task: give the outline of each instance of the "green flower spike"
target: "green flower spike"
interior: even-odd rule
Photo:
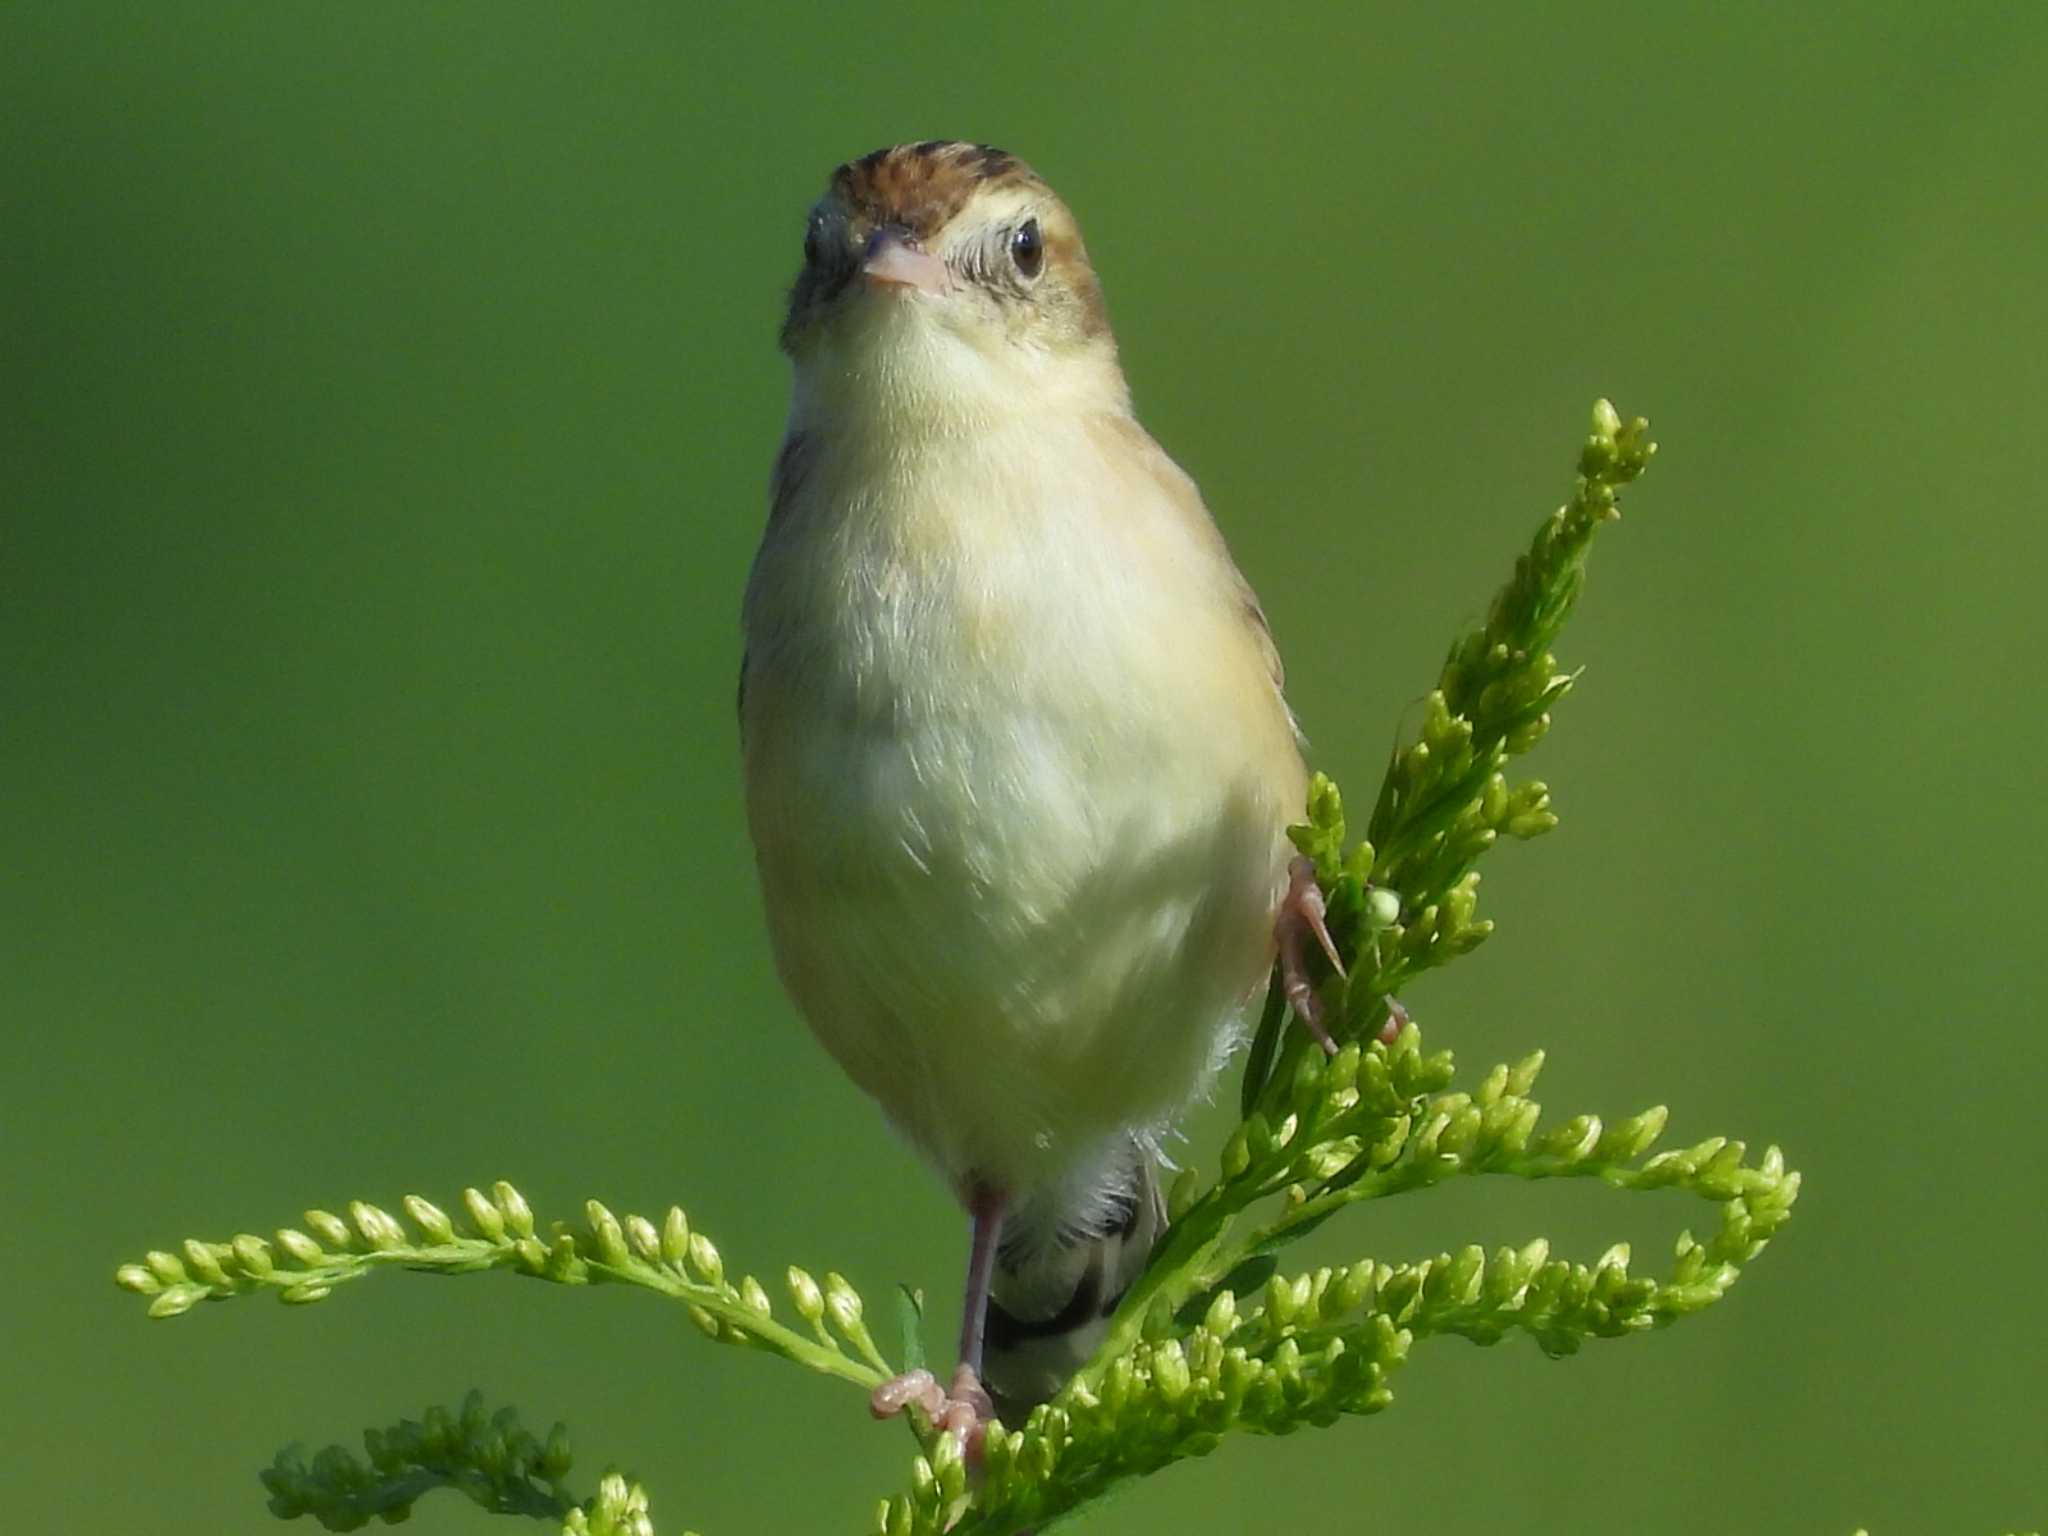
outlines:
[[[556,1523],[565,1536],[654,1536],[644,1489],[613,1472],[605,1475],[594,1497],[578,1501],[565,1489],[573,1458],[566,1429],[558,1423],[543,1442],[520,1425],[516,1411],[508,1407],[486,1417],[481,1393],[472,1390],[455,1412],[430,1406],[419,1420],[404,1420],[387,1429],[365,1431],[362,1459],[334,1444],[307,1461],[296,1447],[287,1447],[261,1475],[272,1513],[282,1520],[310,1516],[330,1531],[354,1531],[375,1520],[388,1525],[407,1520],[417,1499],[438,1488],[455,1489],[489,1512],[523,1515]]]
[[[1535,746],[1579,674],[1560,670],[1551,649],[1582,587],[1591,540],[1655,452],[1641,420],[1624,422],[1604,400],[1595,408],[1572,499],[1544,522],[1480,625],[1453,644],[1411,738],[1395,746],[1362,840],[1352,841],[1337,786],[1318,775],[1293,841],[1314,863],[1346,974],[1323,977],[1326,1023],[1341,1047],[1331,1058],[1284,1025],[1280,988],[1271,988],[1244,1074],[1241,1121],[1218,1153],[1214,1178],[1184,1169],[1167,1192],[1170,1226],[1121,1304],[1095,1357],[1019,1427],[988,1425],[976,1476],[956,1439],[919,1424],[907,1489],[879,1503],[869,1529],[883,1536],[1002,1536],[1043,1527],[1120,1483],[1212,1449],[1231,1432],[1278,1435],[1384,1410],[1417,1342],[1446,1335],[1488,1345],[1519,1332],[1551,1356],[1666,1326],[1718,1302],[1788,1218],[1801,1183],[1774,1146],[1752,1160],[1743,1142],[1718,1137],[1660,1153],[1668,1116],[1661,1105],[1617,1121],[1583,1113],[1548,1125],[1532,1095],[1544,1061],[1540,1051],[1460,1083],[1450,1052],[1424,1052],[1422,1031],[1395,999],[1410,981],[1482,944],[1492,925],[1478,916],[1478,862],[1504,837],[1527,841],[1558,825],[1545,784],[1510,778],[1510,760]],[[464,1228],[420,1196],[405,1199],[402,1218],[363,1203],[305,1214],[303,1227],[153,1252],[116,1275],[164,1318],[202,1302],[267,1290],[290,1302],[313,1302],[381,1267],[457,1274],[498,1268],[564,1285],[629,1283],[676,1301],[710,1339],[765,1350],[868,1391],[892,1373],[868,1332],[862,1298],[840,1274],[785,1271],[796,1328],[778,1322],[767,1288],[749,1274],[731,1281],[725,1256],[675,1208],[659,1223],[588,1203],[581,1226],[540,1229],[515,1188],[463,1192]],[[335,1447],[307,1462],[289,1450],[263,1476],[279,1516],[310,1514],[335,1531],[401,1518],[432,1487],[458,1487],[484,1508],[545,1518],[565,1533],[652,1536],[644,1492],[614,1474],[585,1502],[568,1496],[566,1432],[536,1442],[506,1409],[487,1419],[475,1393],[461,1407],[366,1436],[367,1463]],[[1286,1248],[1354,1205],[1472,1176],[1593,1179],[1619,1192],[1681,1191],[1717,1210],[1710,1236],[1683,1235],[1661,1273],[1638,1272],[1626,1241],[1584,1261],[1557,1256],[1541,1237],[1513,1247],[1285,1271]],[[919,1306],[906,1290],[901,1308],[906,1356],[915,1360]]]
[[[809,1337],[777,1321],[767,1290],[751,1274],[731,1283],[718,1248],[702,1232],[692,1232],[681,1208],[671,1208],[660,1230],[642,1216],[619,1218],[597,1200],[585,1204],[586,1225],[573,1229],[556,1223],[547,1242],[537,1237],[533,1213],[516,1188],[501,1180],[489,1195],[471,1187],[462,1195],[469,1233],[460,1233],[442,1210],[416,1194],[401,1203],[412,1226],[376,1206],[352,1201],[348,1221],[321,1210],[307,1211],[304,1220],[321,1240],[293,1228],[280,1229],[272,1242],[246,1233],[226,1243],[187,1240],[180,1257],[159,1251],[116,1271],[117,1284],[148,1299],[151,1317],[178,1316],[200,1302],[270,1291],[289,1303],[324,1300],[337,1287],[388,1267],[444,1275],[499,1269],[564,1285],[626,1283],[681,1302],[696,1325],[714,1340],[759,1348],[870,1390],[891,1373],[860,1322],[861,1300],[844,1280],[833,1274],[820,1312],[809,1310],[818,1286],[799,1270],[789,1272],[792,1297]],[[818,1316],[832,1316],[839,1338],[818,1325]]]

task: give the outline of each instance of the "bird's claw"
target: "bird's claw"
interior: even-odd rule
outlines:
[[[937,1431],[958,1435],[970,1462],[978,1459],[987,1424],[994,1419],[993,1401],[974,1369],[964,1364],[957,1369],[948,1388],[942,1389],[932,1372],[921,1369],[904,1372],[877,1386],[870,1396],[870,1410],[877,1419],[891,1418],[911,1406],[917,1406]]]
[[[894,1417],[912,1404],[920,1406],[930,1418],[936,1420],[947,1398],[932,1373],[921,1368],[904,1372],[882,1383],[872,1390],[870,1400],[871,1413],[879,1420]]]
[[[1409,1013],[1396,997],[1389,995],[1384,999],[1387,1015],[1376,1037],[1383,1043],[1391,1044],[1410,1021]]]
[[[1328,1055],[1336,1055],[1338,1047],[1323,1023],[1321,1001],[1307,971],[1304,935],[1313,936],[1338,977],[1349,976],[1326,923],[1326,905],[1310,859],[1304,856],[1295,858],[1289,866],[1289,887],[1275,920],[1283,994],[1292,1012]],[[1375,1038],[1390,1045],[1409,1021],[1408,1012],[1391,994],[1384,999],[1387,1014]]]
[[[1326,923],[1326,904],[1315,875],[1314,862],[1303,855],[1294,859],[1289,866],[1289,886],[1278,911],[1275,928],[1283,994],[1292,1012],[1327,1054],[1334,1056],[1339,1049],[1323,1023],[1321,1003],[1307,970],[1304,937],[1313,937],[1339,977],[1348,974]]]

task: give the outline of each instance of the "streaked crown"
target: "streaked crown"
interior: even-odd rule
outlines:
[[[836,168],[805,226],[804,267],[792,289],[781,342],[794,353],[815,327],[829,319],[862,286],[856,282],[879,239],[894,240],[943,260],[948,278],[948,308],[964,326],[994,323],[1014,339],[1109,342],[1106,308],[1075,219],[1051,188],[1022,160],[1003,150],[977,143],[931,140],[877,150]]]
[[[830,179],[828,193],[846,212],[850,221],[870,230],[894,223],[929,246],[981,189],[1008,185],[1056,202],[1050,189],[1027,164],[1005,151],[981,144],[932,140],[877,150],[837,168]]]

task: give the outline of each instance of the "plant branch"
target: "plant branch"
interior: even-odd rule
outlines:
[[[1662,1153],[1663,1107],[1611,1122],[1585,1113],[1548,1127],[1532,1092],[1544,1062],[1540,1051],[1459,1087],[1450,1052],[1424,1053],[1421,1030],[1396,999],[1412,980],[1480,945],[1493,925],[1477,917],[1478,861],[1503,838],[1534,839],[1558,824],[1544,783],[1509,780],[1510,760],[1535,746],[1580,674],[1561,670],[1550,650],[1582,589],[1592,539],[1655,453],[1643,420],[1625,422],[1605,400],[1596,404],[1571,498],[1541,525],[1479,624],[1451,647],[1412,739],[1396,743],[1363,839],[1352,841],[1337,786],[1318,774],[1293,841],[1314,863],[1345,972],[1318,978],[1333,1057],[1288,1027],[1279,987],[1270,989],[1247,1060],[1237,1125],[1208,1178],[1189,1167],[1168,1192],[1169,1227],[1115,1313],[1095,1357],[1018,1428],[989,1424],[974,1478],[961,1438],[920,1422],[908,1489],[881,1504],[873,1529],[885,1536],[1013,1536],[1069,1513],[1118,1483],[1212,1449],[1231,1431],[1278,1434],[1384,1409],[1415,1340],[1451,1334],[1484,1345],[1524,1332],[1550,1355],[1664,1326],[1718,1302],[1789,1217],[1801,1183],[1774,1146],[1752,1162],[1743,1143],[1718,1137]],[[306,1212],[304,1227],[154,1252],[116,1275],[162,1318],[211,1300],[265,1291],[310,1303],[381,1267],[454,1275],[498,1268],[561,1284],[628,1283],[677,1302],[710,1338],[765,1351],[869,1390],[891,1374],[846,1280],[789,1269],[784,1283],[797,1323],[783,1322],[752,1275],[730,1281],[717,1247],[674,1208],[660,1225],[589,1202],[582,1225],[541,1235],[516,1188],[464,1191],[465,1231],[429,1201],[408,1196],[403,1220],[369,1204]],[[263,1476],[279,1516],[312,1515],[335,1531],[404,1518],[431,1488],[453,1487],[487,1509],[558,1521],[565,1536],[652,1536],[644,1492],[614,1475],[586,1502],[567,1494],[565,1432],[540,1442],[472,1394],[461,1408],[365,1435],[367,1464],[334,1446],[307,1463],[291,1448]],[[1281,1255],[1349,1207],[1475,1175],[1595,1179],[1618,1191],[1676,1190],[1712,1203],[1719,1219],[1705,1241],[1685,1233],[1661,1278],[1635,1275],[1626,1242],[1583,1264],[1553,1257],[1545,1239],[1488,1254],[1476,1246],[1400,1264],[1370,1260],[1283,1274]],[[915,1302],[909,1300],[905,1352],[915,1360]]]
[[[448,1214],[421,1196],[407,1196],[402,1207],[411,1225],[362,1200],[350,1203],[347,1218],[319,1209],[305,1212],[305,1228],[280,1228],[270,1240],[244,1233],[225,1243],[188,1238],[177,1253],[157,1250],[117,1271],[117,1284],[149,1299],[151,1317],[176,1317],[205,1301],[270,1291],[289,1304],[323,1301],[336,1287],[388,1267],[449,1276],[499,1269],[564,1285],[630,1284],[682,1303],[698,1329],[716,1341],[755,1347],[869,1390],[892,1373],[865,1326],[862,1299],[842,1277],[828,1272],[823,1285],[794,1265],[785,1274],[789,1299],[810,1336],[777,1321],[766,1289],[750,1274],[728,1282],[722,1255],[705,1233],[692,1231],[681,1207],[671,1207],[660,1229],[641,1216],[616,1217],[598,1201],[586,1203],[587,1226],[575,1230],[557,1222],[545,1243],[537,1236],[533,1213],[519,1190],[501,1180],[488,1195],[472,1187],[463,1193],[468,1232],[459,1234]]]

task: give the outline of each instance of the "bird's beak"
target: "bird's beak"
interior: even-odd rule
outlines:
[[[894,226],[876,230],[867,243],[861,270],[869,285],[904,288],[934,294],[946,291],[950,286],[950,276],[943,260],[923,249],[913,235]]]

